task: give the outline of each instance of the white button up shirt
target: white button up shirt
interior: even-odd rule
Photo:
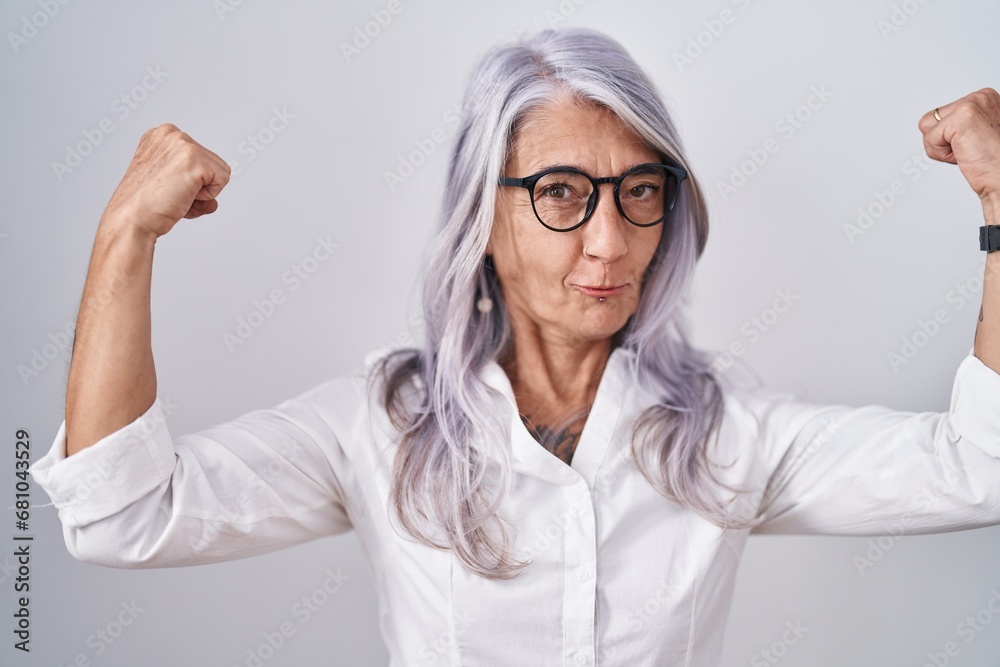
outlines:
[[[450,552],[423,546],[393,530],[388,503],[393,446],[384,410],[364,402],[364,373],[333,378],[272,408],[252,411],[219,426],[175,438],[169,433],[159,397],[141,418],[66,459],[64,421],[49,452],[30,469],[57,506],[68,550],[79,560],[117,567],[156,567],[206,563],[244,557],[355,529],[370,560],[380,604],[380,628],[394,667],[423,665],[672,666],[717,666],[739,558],[750,530],[725,530],[655,492],[630,460],[627,422],[652,401],[626,374],[629,351],[613,350],[570,466],[540,446],[522,425],[508,377],[496,362],[485,368],[484,381],[500,392],[496,413],[510,424],[513,482],[500,513],[511,522],[515,554],[535,561],[511,581],[487,580],[467,572]],[[753,532],[868,535],[930,533],[1000,524],[1000,377],[970,352],[957,368],[949,412],[903,412],[880,406],[815,405],[763,388],[727,391],[725,417],[712,455],[733,465],[719,473],[722,480],[750,488],[732,506],[737,516],[767,515],[767,520]]]

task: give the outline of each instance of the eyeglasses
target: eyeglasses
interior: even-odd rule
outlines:
[[[579,169],[561,166],[550,168],[524,178],[500,177],[498,185],[524,187],[530,192],[534,212],[541,224],[554,231],[569,232],[581,226],[593,215],[598,199],[598,186],[605,183],[614,184],[614,199],[619,212],[631,223],[640,227],[649,227],[664,221],[672,211],[678,197],[681,183],[687,176],[687,171],[678,165],[658,164],[641,164],[630,169],[620,176],[595,178]]]

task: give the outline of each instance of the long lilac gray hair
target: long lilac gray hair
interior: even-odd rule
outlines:
[[[469,571],[493,579],[508,579],[531,562],[514,559],[509,550],[509,537],[497,512],[509,489],[511,476],[510,425],[497,419],[495,393],[480,377],[484,365],[509,353],[512,337],[501,288],[485,253],[493,222],[497,183],[525,114],[565,92],[609,109],[664,158],[688,168],[689,175],[646,273],[640,304],[612,342],[636,352],[629,371],[660,400],[633,424],[631,454],[644,477],[666,498],[688,506],[721,527],[752,527],[760,518],[734,519],[716,493],[721,483],[713,473],[707,453],[709,439],[723,418],[723,392],[708,355],[689,344],[681,310],[708,236],[708,215],[701,188],[686,162],[677,132],[653,83],[618,42],[597,31],[583,28],[546,29],[512,44],[493,47],[475,68],[466,90],[457,140],[450,156],[440,231],[433,245],[424,285],[423,310],[425,341],[421,347],[397,350],[382,357],[373,371],[382,378],[378,398],[401,437],[393,467],[391,504],[404,529],[424,545],[452,550]],[[494,300],[493,310],[483,313],[474,305],[484,295]]]

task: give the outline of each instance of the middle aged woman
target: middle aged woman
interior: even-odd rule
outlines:
[[[731,381],[685,339],[681,307],[707,239],[707,209],[665,107],[650,80],[617,42],[591,29],[548,30],[489,52],[472,75],[448,172],[443,221],[426,279],[424,310],[428,338],[423,348],[372,354],[364,374],[335,378],[267,410],[254,411],[211,429],[173,439],[166,428],[148,353],[148,283],[128,283],[123,296],[79,324],[64,421],[49,453],[31,469],[59,509],[68,547],[77,559],[123,567],[186,565],[241,557],[356,528],[372,565],[382,610],[379,622],[394,665],[716,665],[740,553],[749,532],[900,535],[1000,524],[1000,285],[995,277],[1000,252],[988,257],[982,314],[973,348],[957,369],[949,412],[917,414],[875,406],[816,405]],[[165,234],[180,217],[212,212],[229,174],[216,156],[170,125],[148,133],[100,224],[114,238]],[[983,201],[988,224],[1000,186],[1000,98],[988,88],[928,113],[920,122],[929,156],[957,163]],[[108,279],[116,262],[139,262],[148,246],[129,256],[127,242],[96,246],[84,302]],[[140,387],[136,400],[108,388],[124,377]],[[109,480],[77,494],[76,485],[97,470]],[[100,318],[130,325],[100,328]]]

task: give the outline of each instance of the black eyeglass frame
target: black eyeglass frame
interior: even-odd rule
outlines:
[[[639,227],[650,227],[659,224],[667,219],[672,212],[680,194],[682,184],[688,174],[687,170],[677,164],[645,163],[633,167],[617,177],[593,177],[579,169],[567,166],[555,166],[524,178],[506,177],[499,177],[498,185],[521,187],[528,190],[536,218],[546,228],[558,232],[568,232],[577,229],[587,222],[594,212],[599,196],[599,184],[614,183],[614,199],[617,209],[628,222]],[[593,189],[588,201],[585,215],[579,223],[571,227],[563,229],[552,227],[543,221],[536,208],[533,190],[538,180],[552,172],[573,172],[581,175],[590,181]],[[620,201],[619,188],[624,179],[634,171],[651,167],[663,167],[677,179],[677,185],[672,199],[666,207],[663,216],[651,223],[636,223],[624,211]]]

